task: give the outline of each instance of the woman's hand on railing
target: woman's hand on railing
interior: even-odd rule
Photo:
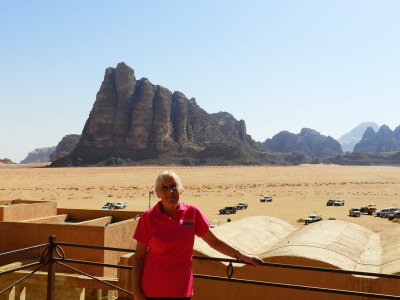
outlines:
[[[250,256],[238,250],[236,256],[236,258],[250,264],[250,266],[259,267],[262,262],[263,264],[263,260],[255,256]]]

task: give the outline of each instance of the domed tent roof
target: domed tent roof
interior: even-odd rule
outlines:
[[[330,264],[339,268],[344,269],[371,272],[380,272],[381,251],[379,235],[363,227],[353,223],[335,220],[329,220],[308,225],[298,230],[291,235],[284,238],[273,247],[261,255],[262,258],[281,256],[296,256],[319,261]]]
[[[395,273],[400,274],[400,225],[398,227],[382,232],[381,237],[381,242],[383,251],[382,252],[382,264],[381,271],[382,273],[395,274]]]
[[[252,216],[233,222],[229,222],[213,229],[212,228],[214,234],[223,240],[237,247],[248,254],[258,255],[268,250],[272,246],[280,241],[284,237],[288,236],[296,230],[296,227],[282,220],[273,217],[261,216]],[[195,252],[201,253],[211,257],[226,257],[208,246],[202,239],[196,238],[194,249]]]
[[[275,217],[257,216],[245,218],[234,222],[227,223],[213,229],[214,233],[223,240],[239,248],[246,253],[256,255],[263,259],[291,257],[303,258],[320,262],[324,265],[328,264],[341,269],[391,274],[400,272],[400,227],[380,233],[376,233],[362,226],[348,222],[336,220],[323,221],[297,228]],[[194,249],[195,254],[200,253],[212,257],[223,257],[225,256],[212,249],[201,239],[196,239]]]

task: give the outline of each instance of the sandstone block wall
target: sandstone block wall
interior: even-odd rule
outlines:
[[[0,201],[0,221],[4,221],[15,222],[46,217],[56,215],[57,207],[57,203],[52,201],[39,201],[17,200],[12,200],[8,201]]]

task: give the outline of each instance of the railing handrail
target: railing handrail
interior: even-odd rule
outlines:
[[[259,264],[262,266],[273,267],[283,268],[298,269],[323,272],[334,273],[350,274],[355,275],[373,277],[380,277],[385,278],[400,279],[400,275],[395,274],[379,273],[367,272],[348,270],[328,268],[298,265],[294,265],[268,262],[264,262]],[[193,260],[194,259],[223,262],[233,263],[246,264],[245,262],[236,260],[237,259],[223,258],[210,257],[202,256],[193,256]]]
[[[197,274],[192,275],[196,278],[207,279],[231,282],[247,284],[266,286],[270,286],[279,288],[283,288],[303,290],[335,294],[339,294],[353,296],[359,296],[363,297],[384,299],[399,300],[400,296],[392,295],[381,294],[362,292],[355,291],[334,289],[318,287],[308,286],[289,284],[270,282],[251,280],[240,279],[234,278],[227,278],[207,275]]]

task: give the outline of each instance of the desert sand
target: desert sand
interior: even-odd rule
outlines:
[[[305,226],[297,221],[312,213],[320,214],[325,219],[333,218],[359,224],[375,232],[381,231],[400,224],[373,216],[363,215],[359,218],[348,217],[348,210],[352,207],[358,207],[372,203],[376,204],[378,209],[391,206],[400,206],[400,168],[387,166],[347,166],[325,165],[301,165],[299,166],[245,166],[223,167],[171,167],[180,177],[185,188],[181,201],[198,206],[211,222],[226,223],[228,218],[233,221],[249,216],[273,216],[298,227]],[[40,165],[9,165],[1,164],[0,169],[0,200],[49,200],[58,202],[58,207],[69,208],[100,209],[106,201],[118,202],[122,201],[127,203],[127,210],[142,211],[149,208],[149,191],[153,190],[155,178],[165,167],[156,166],[134,167],[45,168]],[[232,215],[219,215],[218,210],[225,206],[234,206],[240,202],[245,202],[249,205],[248,209],[239,211]],[[326,200],[331,199],[345,199],[345,205],[340,207],[326,206]],[[260,196],[273,196],[273,203],[259,203]],[[157,202],[157,198],[153,193],[150,200],[152,206]]]

